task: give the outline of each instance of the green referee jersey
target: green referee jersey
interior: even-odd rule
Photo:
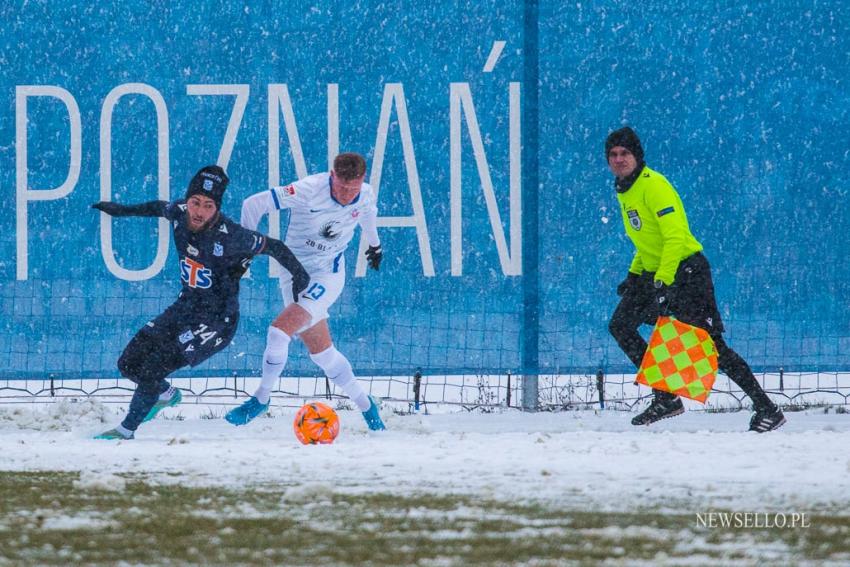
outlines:
[[[627,234],[637,249],[629,271],[640,275],[644,271],[655,272],[655,278],[669,285],[673,283],[678,266],[680,262],[703,248],[690,231],[685,211],[678,193],[663,175],[645,166],[634,183],[627,191],[617,194]]]

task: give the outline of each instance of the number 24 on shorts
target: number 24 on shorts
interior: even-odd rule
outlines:
[[[326,288],[320,284],[314,282],[302,295],[302,297],[310,298],[314,300],[318,300],[325,292]]]

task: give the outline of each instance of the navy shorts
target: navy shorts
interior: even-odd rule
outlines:
[[[175,348],[181,352],[187,364],[194,367],[211,357],[229,345],[237,330],[239,313],[210,313],[191,304],[178,301],[170,306],[161,314],[147,323],[138,333],[153,338],[170,350]]]

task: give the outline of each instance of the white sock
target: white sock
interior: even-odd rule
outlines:
[[[171,399],[171,398],[174,394],[175,388],[171,385],[166,391],[160,394],[159,399],[161,401],[167,401]]]
[[[357,405],[361,412],[368,410],[371,404],[367,394],[360,385],[354,375],[350,363],[347,358],[332,346],[324,351],[310,355],[311,359],[324,371],[326,375],[335,385],[339,386],[350,399]]]
[[[261,383],[254,395],[260,403],[265,404],[269,402],[271,392],[277,383],[288,357],[288,350],[291,339],[286,333],[274,326],[270,326],[267,333],[267,341],[265,350],[263,356],[263,366]]]
[[[123,425],[120,424],[114,428],[119,433],[126,438],[129,438],[134,432],[124,427]]]

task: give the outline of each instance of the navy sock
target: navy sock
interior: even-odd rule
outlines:
[[[138,386],[130,403],[128,413],[121,425],[129,430],[134,431],[137,429],[157,401],[159,396],[159,383],[154,388]]]

